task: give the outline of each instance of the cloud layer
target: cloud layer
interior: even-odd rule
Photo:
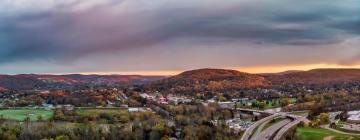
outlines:
[[[225,2],[217,0],[181,0],[100,0],[1,0],[0,5],[0,73],[29,73],[86,72],[168,70],[178,70],[205,67],[238,67],[284,65],[299,65],[323,63],[328,64],[355,65],[359,63],[360,49],[360,2],[356,0],[335,0],[330,3],[326,0],[306,0],[302,1],[284,0],[271,1],[267,0],[229,0]]]

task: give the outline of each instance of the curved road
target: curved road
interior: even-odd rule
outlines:
[[[241,136],[241,140],[249,140],[251,136],[254,129],[265,122],[278,116],[279,116],[278,114],[274,114],[270,116],[269,116],[258,121],[252,125],[247,129],[246,130],[242,137]]]
[[[280,129],[276,135],[273,140],[280,140],[283,135],[291,128],[301,122],[300,120],[296,120],[294,121],[290,123],[289,123]]]
[[[280,129],[276,135],[273,140],[280,140],[283,135],[291,128],[295,126],[301,122],[302,120],[305,124],[309,124],[310,122],[311,121],[306,118],[307,117],[294,115],[288,114],[290,115],[286,115],[289,117],[293,119],[294,119],[294,121],[286,125],[282,128]]]
[[[251,140],[257,140],[259,135],[262,131],[266,124],[267,124],[273,119],[269,119],[271,120],[268,120],[260,125],[257,130],[252,136],[250,139]]]
[[[286,132],[291,128],[302,121],[306,123],[307,124],[310,122],[306,117],[294,115],[282,112],[278,113],[276,113],[269,116],[258,121],[251,126],[247,129],[246,130],[241,138],[241,140],[250,140],[266,139],[266,137],[266,136],[270,137],[268,139],[272,136],[278,131],[274,138],[275,140],[279,140],[285,133]],[[270,127],[273,129],[269,129],[263,130],[266,132],[264,133],[260,133],[262,128],[265,126],[266,122],[278,116],[284,116],[289,118],[291,118],[277,123]],[[259,111],[255,110],[245,109],[245,110],[257,112],[265,112],[263,111]],[[252,137],[253,132],[256,127],[259,127],[257,131],[255,132],[253,136]],[[237,109],[240,110],[242,109]],[[276,130],[274,129],[277,128]]]
[[[258,135],[256,140],[268,140],[280,129],[284,126],[291,122],[293,120],[288,119],[284,119],[286,120],[283,120],[275,124],[268,128],[263,131]]]
[[[329,125],[324,125],[320,126],[320,127],[334,132],[347,135],[355,135],[359,136],[360,134],[353,133],[349,133],[337,130],[329,127]]]

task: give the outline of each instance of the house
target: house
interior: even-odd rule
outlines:
[[[239,102],[243,103],[244,102],[248,102],[249,100],[249,98],[232,98],[234,99],[230,99],[234,102]]]
[[[55,107],[51,104],[49,104],[43,103],[42,105],[46,110],[50,110],[54,108]]]
[[[151,109],[149,108],[135,107],[129,107],[128,110],[130,112],[142,112],[151,111]]]
[[[141,110],[139,108],[131,107],[127,109],[129,110],[127,111],[132,112],[139,112]]]
[[[178,96],[169,95],[167,98],[168,102],[176,105],[180,103],[191,103],[192,101],[192,99],[186,97]]]
[[[216,101],[216,100],[212,98],[212,99],[207,100],[208,103],[215,103]]]
[[[142,93],[141,92],[140,97],[145,98],[145,99],[149,97],[150,96],[146,93]]]
[[[157,100],[160,102],[166,102],[166,98],[162,96],[158,96]]]
[[[71,111],[74,110],[74,106],[69,104],[63,106],[65,110]]]
[[[139,95],[141,96],[141,97],[148,100],[154,101],[155,100],[155,96],[147,94],[148,93],[143,93]]]
[[[186,98],[181,101],[184,103],[190,103],[194,100],[187,98]]]
[[[256,102],[256,99],[242,98],[235,98],[230,100],[232,100],[232,102],[235,102],[243,104],[249,106],[251,106],[252,103]]]
[[[234,108],[235,104],[234,102],[218,102],[219,106],[222,108]]]
[[[124,108],[128,108],[129,106],[125,104],[123,104],[119,107]]]
[[[160,104],[168,104],[167,99],[163,96],[162,95],[158,95],[158,97],[157,95],[155,101]]]
[[[114,106],[115,104],[115,103],[108,100],[106,101],[108,106]]]

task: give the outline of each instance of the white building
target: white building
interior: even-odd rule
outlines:
[[[184,104],[188,103],[191,103],[192,101],[192,99],[186,97],[178,96],[169,95],[167,98],[167,100],[171,103],[176,104],[174,105],[181,103],[186,103]]]
[[[234,102],[218,102],[219,106],[222,108],[234,108],[235,104]]]
[[[349,115],[348,119],[347,120],[348,122],[355,123],[360,123],[360,110],[356,110],[358,111],[350,111],[346,114]]]

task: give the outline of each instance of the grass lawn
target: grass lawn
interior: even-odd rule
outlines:
[[[297,128],[296,136],[298,140],[322,140],[326,137],[331,136],[333,136],[332,140],[347,140],[351,138],[353,138],[350,140],[360,140],[360,137],[358,136],[353,136],[336,133],[329,130],[324,129],[320,128],[302,127],[304,128]]]
[[[48,110],[40,109],[7,109],[5,110],[0,110],[0,116],[2,116],[6,119],[21,121],[22,121],[27,117],[29,117],[31,121],[36,121],[38,118],[38,116],[41,116],[43,120],[45,120],[49,119],[53,116],[53,112]]]
[[[360,133],[360,131],[350,130],[342,128],[344,124],[347,124],[344,122],[338,122],[340,123],[336,124],[336,127],[334,129],[344,132],[353,133]]]
[[[297,111],[295,112],[290,112],[290,114],[301,116],[307,117],[309,112],[310,111]]]
[[[290,98],[290,103],[293,104],[297,102],[297,99],[295,98]]]
[[[258,127],[255,127],[251,133],[251,136],[253,136],[257,130],[258,130],[260,125],[256,126]]]
[[[260,104],[262,102],[266,102],[266,104],[264,108],[265,109],[269,109],[281,107],[280,104],[280,99],[272,99],[268,100],[263,100],[259,101],[261,100],[256,101],[256,104]],[[240,104],[242,103],[237,103],[237,107],[240,108],[245,108],[243,107],[248,108],[259,109],[259,108],[246,105]],[[289,98],[290,104],[292,104],[296,103],[297,99],[296,101],[296,98]]]

